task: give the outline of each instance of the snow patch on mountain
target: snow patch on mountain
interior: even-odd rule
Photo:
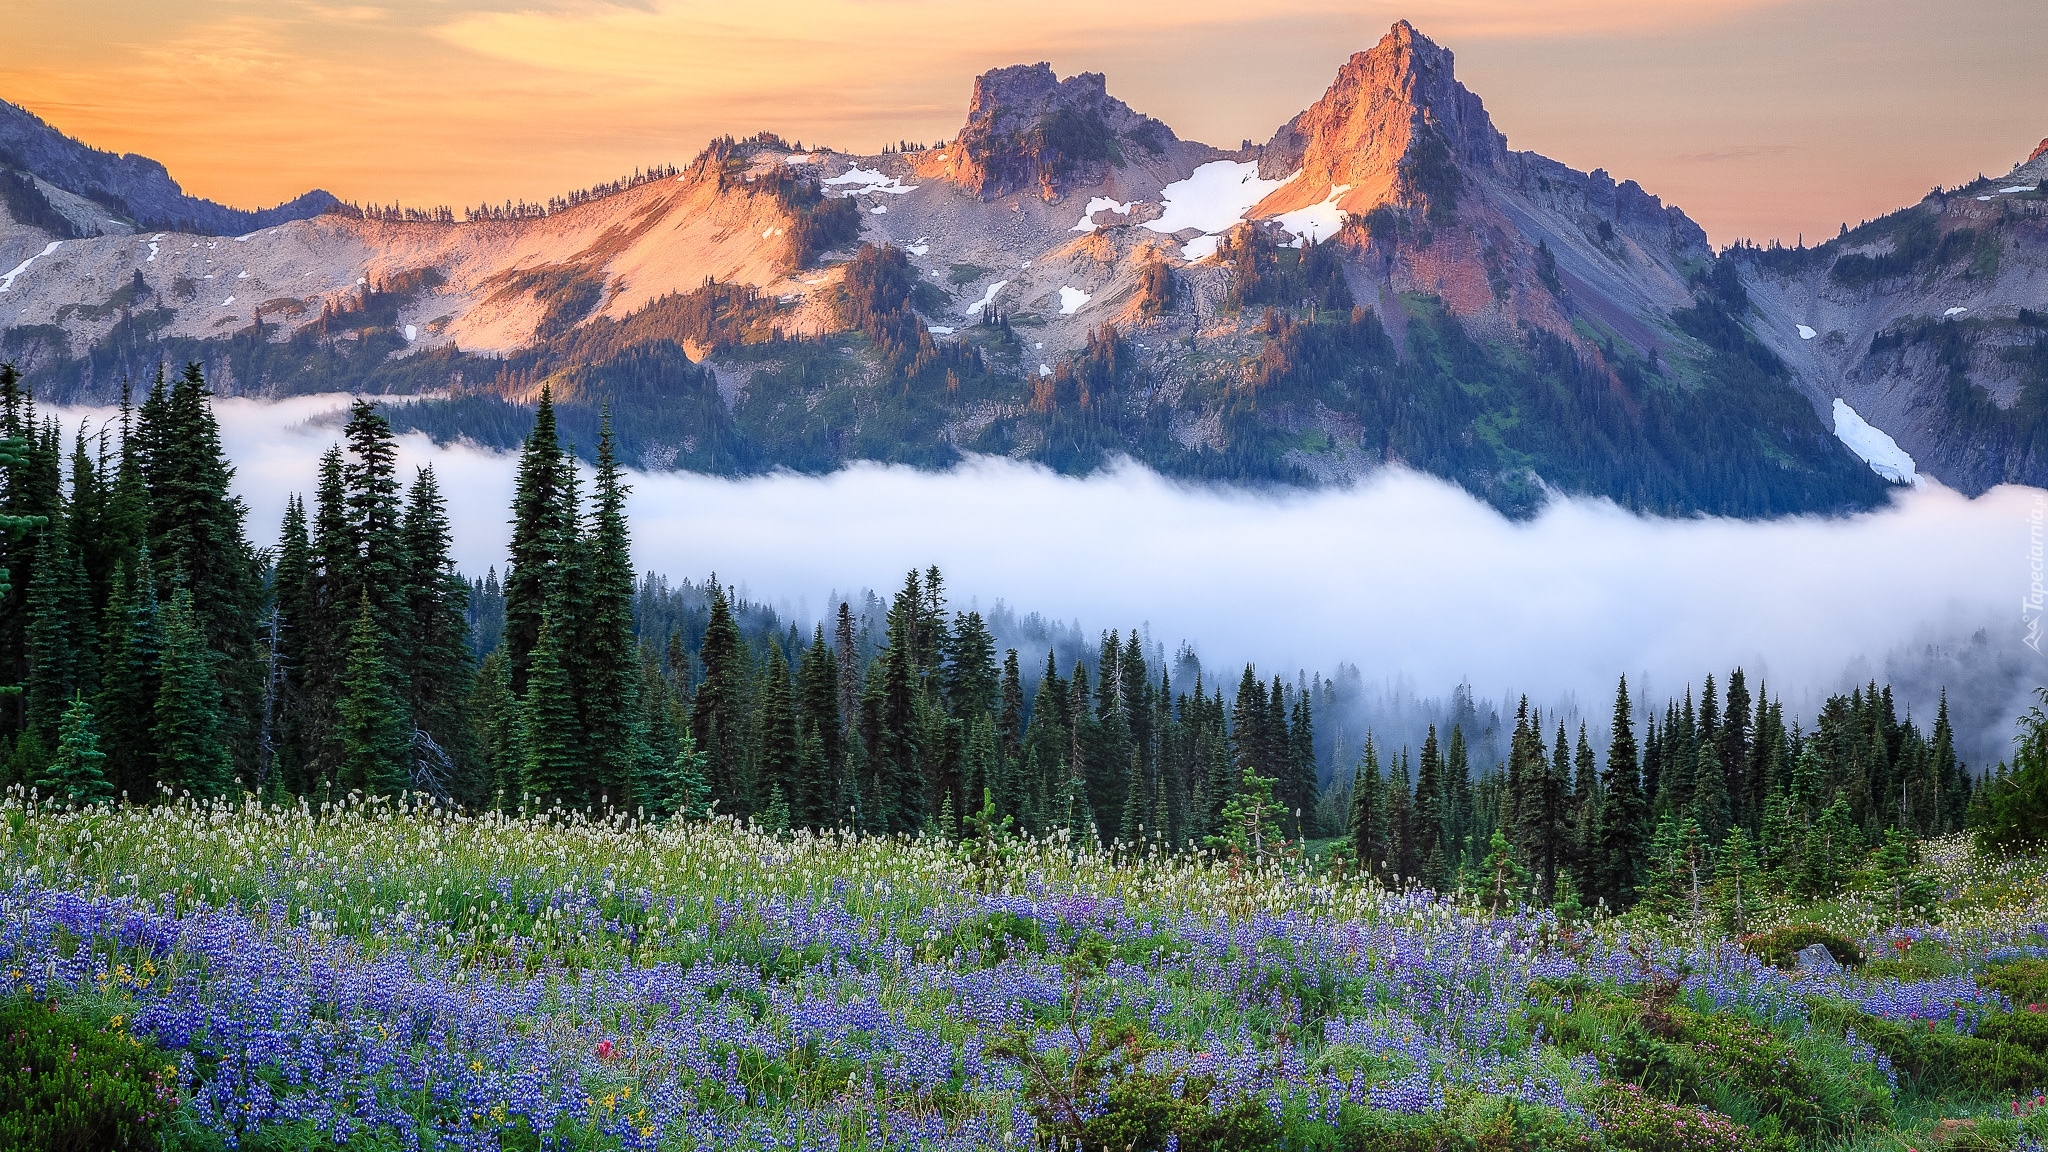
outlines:
[[[1914,459],[1898,446],[1891,436],[1869,424],[1843,399],[1835,398],[1833,402],[1834,434],[1880,476],[1893,483],[1919,486]]]
[[[1292,246],[1297,248],[1308,242],[1319,242],[1335,235],[1343,226],[1347,215],[1337,204],[1341,197],[1350,191],[1352,185],[1342,184],[1333,187],[1322,202],[1282,214],[1274,218],[1276,224],[1295,236]]]
[[[1061,301],[1060,310],[1060,315],[1073,315],[1092,298],[1091,294],[1069,286],[1063,286],[1059,292]]]
[[[26,259],[0,279],[0,294],[10,291],[15,280],[24,273],[34,262],[55,252],[64,241],[53,241],[39,253]]]
[[[1797,324],[1795,326],[1799,336],[1803,340],[1813,340],[1817,335],[1817,331],[1813,328],[1804,324]]]
[[[1084,233],[1096,231],[1098,227],[1093,218],[1100,211],[1111,211],[1127,216],[1132,212],[1136,202],[1119,202],[1111,197],[1094,197],[1088,202],[1079,222],[1070,230]]]
[[[962,314],[971,317],[977,316],[994,303],[998,294],[1010,281],[1000,280],[989,285],[980,299],[965,306],[960,310]]]
[[[1158,219],[1144,223],[1146,228],[1166,235],[1192,229],[1211,235],[1221,234],[1243,221],[1247,212],[1274,190],[1294,179],[1260,180],[1257,161],[1240,162],[1223,160],[1200,165],[1188,178],[1167,185],[1160,191],[1164,210]]]
[[[856,164],[839,176],[825,179],[821,183],[827,186],[844,187],[848,196],[866,193],[879,193],[895,195],[905,194],[916,189],[917,185],[903,185],[898,178],[888,176],[876,170],[863,169]]]

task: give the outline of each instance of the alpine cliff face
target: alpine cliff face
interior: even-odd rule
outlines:
[[[1299,174],[1257,206],[1259,214],[1276,215],[1334,198],[1341,210],[1362,215],[1385,203],[1416,201],[1432,177],[1455,166],[1493,172],[1506,158],[1506,139],[1493,126],[1480,100],[1453,77],[1453,54],[1429,41],[1403,20],[1373,50],[1354,54],[1321,99],[1278,130],[1259,155],[1261,175],[1272,180]]]
[[[1747,321],[1760,342],[1789,364],[1794,380],[1817,408],[1840,398],[1912,456],[1921,472],[1973,496],[2001,482],[2048,486],[2048,192],[2048,141],[2006,175],[1934,192],[1916,204],[1859,226],[1815,248],[1738,249],[1728,255],[1756,306]]]
[[[1601,495],[1645,512],[1755,516],[1871,507],[1887,486],[1830,431],[1836,395],[1918,453],[1934,477],[2027,474],[2029,435],[1998,404],[1890,404],[1884,397],[1955,392],[1959,351],[1888,329],[1918,303],[1843,327],[1839,363],[1777,321],[1818,296],[1849,312],[1901,298],[1901,277],[1830,276],[1813,255],[1712,251],[1698,225],[1635,184],[1510,149],[1479,98],[1456,79],[1453,56],[1404,22],[1344,65],[1324,96],[1259,146],[1231,152],[1188,141],[1112,96],[1103,77],[1023,64],[983,74],[955,140],[867,157],[793,146],[772,135],[717,140],[688,166],[567,198],[544,211],[273,218],[253,233],[226,219],[99,236],[71,221],[110,179],[66,150],[0,155],[0,347],[46,399],[107,399],[167,361],[201,360],[223,392],[450,391],[392,412],[401,425],[498,444],[545,385],[572,428],[611,405],[627,457],[643,466],[741,473],[776,467],[823,471],[860,458],[942,466],[971,453],[1003,454],[1082,472],[1127,454],[1173,475],[1258,483],[1339,484],[1393,462],[1448,477],[1515,515],[1559,491]],[[2037,263],[2005,249],[1969,265],[1989,309],[2008,308]],[[2025,212],[2031,193],[1934,207],[1934,246],[1954,269],[1962,216]],[[1969,365],[2009,364],[2010,334],[1971,345]],[[1891,231],[1838,242],[1882,267]]]
[[[1093,186],[1114,169],[1149,159],[1159,159],[1186,148],[1164,123],[1137,113],[1107,93],[1104,75],[1084,72],[1061,82],[1047,63],[996,69],[977,78],[965,123],[938,163],[926,167],[985,200],[1032,189],[1047,201],[1056,200],[1071,186]],[[1196,146],[1206,160],[1210,149]]]

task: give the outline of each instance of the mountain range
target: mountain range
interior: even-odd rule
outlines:
[[[0,314],[0,347],[43,400],[109,403],[168,364],[200,361],[221,393],[275,395],[345,390],[416,397],[389,409],[400,426],[500,447],[516,443],[544,386],[586,449],[607,413],[629,462],[726,474],[829,470],[858,459],[940,467],[972,454],[1010,455],[1081,473],[1128,455],[1177,477],[1302,485],[1345,483],[1394,462],[1446,477],[1515,516],[1559,492],[1603,496],[1645,513],[1758,516],[1867,509],[1921,476],[1973,494],[2002,481],[2048,485],[2048,247],[2048,143],[2002,181],[1972,180],[1811,248],[1713,248],[1697,223],[1634,183],[1511,149],[1444,50],[1403,21],[1342,67],[1323,97],[1260,143],[1227,150],[1191,141],[1109,94],[1104,76],[1023,64],[982,74],[954,139],[860,156],[761,135],[716,140],[691,161],[534,206],[363,211],[320,191],[256,214],[186,197],[158,163],[89,149],[9,104],[0,106]]]

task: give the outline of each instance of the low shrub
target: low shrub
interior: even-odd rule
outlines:
[[[1978,982],[1986,988],[2000,992],[2018,1008],[2033,1004],[2048,1004],[2048,960],[2031,958],[2006,961],[1993,965],[1978,976]]]
[[[1977,1037],[1990,1042],[2007,1044],[2024,1049],[2041,1056],[2048,1056],[2048,1008],[2038,1012],[2023,1007],[2014,1012],[1994,1014],[1981,1021],[1976,1030]]]
[[[1672,1103],[1649,1094],[1630,1082],[1610,1084],[1599,1096],[1593,1109],[1609,1146],[1624,1152],[1765,1152],[1765,1146],[1747,1127],[1710,1110]]]
[[[1798,1046],[1761,1024],[1734,1012],[1702,1012],[1677,997],[1676,985],[1665,983],[1640,990],[1634,999],[1588,985],[1554,991],[1552,1000],[1531,1010],[1531,1020],[1567,1054],[1596,1053],[1601,1065],[1616,1080],[1634,1083],[1655,1097],[1709,1108],[1752,1126],[1751,1138],[1773,1145],[1784,1135],[1811,1138],[1839,1135],[1882,1118],[1888,1106],[1881,1083],[1872,1081],[1860,1066],[1830,1061],[1809,1046]],[[1570,1012],[1561,1011],[1568,991]]]
[[[61,1152],[156,1148],[156,1129],[177,1106],[177,1073],[153,1046],[123,1032],[117,1022],[105,1029],[47,1002],[16,996],[0,1001],[0,1102],[0,1148]]]
[[[1816,1025],[1854,1030],[1858,1037],[1890,1061],[1904,1088],[1922,1096],[1943,1095],[1964,1099],[1997,1099],[2017,1093],[2030,1093],[2038,1086],[2048,1083],[2048,1058],[2003,1034],[1990,1022],[2003,1018],[1997,1014],[1985,1021],[1993,1035],[1959,1033],[1945,1020],[1888,1020],[1872,1016],[1839,1001],[1816,1001],[1813,1018]]]
[[[1789,969],[1795,966],[1797,953],[1814,944],[1822,944],[1837,962],[1845,966],[1861,965],[1865,959],[1864,954],[1853,942],[1837,933],[1818,925],[1794,924],[1743,937],[1739,942],[1744,949],[1764,961],[1780,968]]]

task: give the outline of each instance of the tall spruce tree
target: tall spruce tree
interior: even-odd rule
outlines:
[[[316,591],[308,522],[303,501],[295,494],[288,496],[271,582],[269,666],[270,717],[265,770],[287,794],[304,795],[311,791],[307,760],[311,734],[307,731],[304,705],[307,697],[306,652],[313,638],[308,634],[312,598]]]
[[[1642,872],[1648,811],[1638,774],[1637,745],[1633,727],[1633,714],[1625,677],[1618,682],[1609,748],[1602,781],[1602,793],[1598,824],[1600,830],[1591,888],[1613,908],[1619,911],[1632,905]]]
[[[1360,869],[1370,875],[1379,875],[1385,860],[1386,814],[1381,802],[1383,789],[1377,753],[1372,734],[1368,730],[1359,763],[1354,770],[1351,799],[1347,815],[1347,831],[1351,852]]]
[[[377,622],[376,610],[367,587],[360,594],[357,619],[351,633],[340,706],[343,787],[372,796],[393,796],[413,786],[411,727],[388,653],[391,641]]]
[[[629,491],[616,457],[609,413],[605,414],[600,432],[590,534],[578,558],[577,587],[561,591],[576,626],[571,679],[578,695],[577,704],[591,795],[624,802],[631,775],[648,754],[638,719],[639,662],[633,615],[635,579],[624,500]]]
[[[182,791],[204,799],[225,795],[234,784],[233,770],[223,732],[222,693],[212,666],[221,658],[209,645],[189,588],[177,587],[161,613],[162,637],[159,690],[154,709],[152,731],[159,793],[174,795]]]
[[[746,771],[746,723],[749,713],[747,685],[750,669],[744,642],[726,594],[714,576],[709,585],[709,619],[699,655],[704,671],[693,700],[689,728],[695,747],[705,758],[705,774],[712,798],[722,812],[742,816],[751,812],[751,790]]]
[[[468,584],[456,571],[451,553],[452,533],[432,467],[419,469],[407,497],[400,527],[402,567],[400,589],[405,605],[398,619],[408,631],[393,647],[401,660],[396,671],[407,709],[412,738],[445,776],[452,797],[471,807],[485,804],[494,790],[495,780],[476,763],[474,732],[463,713],[473,689],[474,673],[467,617]]]
[[[98,712],[109,777],[117,792],[140,800],[151,794],[159,774],[154,733],[164,642],[146,541],[138,549],[133,577],[124,567],[117,571],[115,592],[108,604],[105,661]]]
[[[782,796],[790,813],[808,812],[811,799],[801,794],[800,738],[789,668],[780,645],[771,640],[756,696],[757,704],[753,742],[755,767],[753,785],[758,808],[764,811],[771,793]]]
[[[257,556],[244,533],[245,505],[230,489],[234,473],[222,445],[207,386],[198,364],[190,364],[164,397],[153,419],[145,413],[152,563],[158,577],[187,591],[192,622],[214,658],[208,662],[218,690],[217,737],[234,761],[254,770],[254,722],[262,696],[265,668],[255,629],[262,596]]]
[[[405,590],[408,562],[401,527],[400,487],[396,474],[396,444],[390,425],[373,404],[359,399],[353,403],[343,436],[347,445],[343,474],[352,559],[349,586],[341,590],[354,605],[366,597],[371,607],[371,624],[391,639],[391,656],[402,661],[407,654],[401,648],[411,629],[404,617],[408,605]]]
[[[521,791],[543,803],[575,808],[586,806],[592,799],[583,771],[584,760],[575,744],[578,722],[571,684],[563,661],[563,642],[551,612],[543,616],[537,642],[530,655],[529,682],[520,706]]]
[[[573,539],[577,513],[569,498],[574,462],[566,457],[560,442],[549,388],[544,385],[538,403],[534,426],[523,446],[516,474],[509,562],[504,583],[505,609],[504,641],[508,650],[514,694],[525,694],[530,654],[538,643],[542,618],[548,613],[556,582],[558,566]]]

